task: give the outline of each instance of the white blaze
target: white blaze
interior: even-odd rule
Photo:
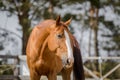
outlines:
[[[71,44],[69,35],[68,35],[67,31],[64,30],[66,40],[66,44],[68,52],[68,58],[74,62],[73,51]]]

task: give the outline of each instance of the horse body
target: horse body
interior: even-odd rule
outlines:
[[[84,74],[82,64],[81,56],[79,50],[78,44],[75,43],[77,42],[75,39],[69,31],[67,26],[70,22],[70,20],[69,19],[66,23],[60,22],[60,16],[56,21],[54,20],[48,20],[44,21],[35,27],[32,32],[28,41],[26,52],[27,54],[27,61],[30,72],[30,79],[33,80],[40,80],[41,75],[46,75],[48,78],[48,80],[57,80],[56,76],[60,71],[64,80],[71,80],[70,77],[71,71],[73,70],[77,70],[73,72],[75,73],[73,74],[78,75],[79,76],[76,76],[75,75],[75,80],[80,80],[84,80],[84,75],[80,75],[83,74]],[[77,48],[79,51],[75,53],[74,53],[76,50]],[[74,74],[78,71],[78,70],[80,71],[76,74]],[[82,69],[77,69],[80,67]],[[74,54],[78,54],[79,55],[74,55]],[[76,65],[76,67],[73,66]],[[77,77],[78,77],[80,78],[78,79]],[[79,62],[76,62],[77,61]],[[79,63],[81,64],[78,64]]]

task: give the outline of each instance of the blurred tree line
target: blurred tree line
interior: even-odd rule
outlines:
[[[103,50],[107,51],[108,54],[106,54],[110,56],[114,55],[118,56],[120,55],[119,50],[120,52],[120,25],[118,22],[120,19],[120,0],[0,0],[0,12],[5,11],[9,13],[9,15],[7,16],[14,15],[18,16],[19,24],[20,24],[22,29],[21,31],[23,32],[22,35],[22,54],[25,54],[25,51],[28,38],[30,33],[32,29],[32,26],[41,20],[47,19],[50,18],[55,19],[57,15],[61,15],[61,16],[63,19],[63,21],[67,20],[68,18],[72,17],[73,21],[83,25],[80,31],[81,31],[81,34],[77,34],[80,35],[85,31],[89,30],[89,44],[88,46],[89,48],[87,53],[91,56],[91,46],[94,47],[94,55],[97,56],[101,56],[101,54],[103,54],[100,49],[102,48]],[[114,20],[104,20],[106,19],[105,15],[100,15],[99,13],[101,9],[104,10],[105,14],[107,14],[107,10],[110,9],[112,10],[115,15],[116,20],[112,19]],[[73,13],[73,9],[80,11],[85,8],[84,12],[85,10],[84,14],[77,14],[77,12]],[[65,10],[64,8],[70,8],[68,7],[72,5],[76,6],[69,11],[65,13],[64,14]],[[70,25],[71,32],[75,33],[74,28],[74,26]],[[1,37],[6,37],[6,36],[8,32],[7,30],[5,35],[0,34]],[[3,49],[2,44],[2,42],[0,42],[0,47],[1,51]],[[76,4],[84,5],[85,4],[85,6],[81,7],[77,7],[77,5]],[[99,35],[102,36],[103,40],[99,40]],[[79,38],[79,42],[81,42],[81,39],[85,36],[82,36],[80,40]],[[99,34],[99,31],[102,31],[103,34]],[[113,15],[107,15],[108,18],[112,16]],[[94,37],[94,39],[92,39],[92,33],[93,33]],[[87,5],[89,3],[90,5],[87,9]],[[59,11],[55,11],[57,10],[61,10],[61,12],[60,14]],[[92,45],[92,40],[93,40],[94,43]],[[105,27],[101,28],[101,25]],[[105,31],[108,30],[109,30],[109,32]],[[64,13],[62,14],[61,14],[62,12]],[[106,38],[106,40],[103,39]],[[97,67],[96,70],[98,70]],[[96,66],[98,65],[97,63]]]

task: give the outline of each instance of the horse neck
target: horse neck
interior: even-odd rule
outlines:
[[[49,34],[50,28],[51,30],[50,26],[56,22],[53,20],[47,20],[42,22],[38,25],[39,33],[40,31],[39,36],[40,37],[36,40],[38,40],[38,44],[39,50],[38,51],[40,58],[43,58],[44,55],[43,55],[45,48],[47,44],[47,38]]]
[[[47,46],[47,44],[48,36],[45,41],[43,43],[40,50],[40,59],[43,59],[45,54],[44,52]]]
[[[49,27],[47,28],[43,31],[42,32],[40,35],[43,35],[38,39],[39,43],[38,42],[39,46],[38,45],[39,49],[38,52],[40,60],[41,59],[45,59],[47,57],[45,56],[51,57],[52,56],[52,58],[55,56],[50,55],[49,54],[54,52],[51,52],[48,48],[48,44],[47,43],[49,35],[49,32],[46,30],[50,28]]]
[[[35,41],[33,42],[31,41],[32,46],[34,46],[36,50],[34,54],[36,54],[37,58],[36,56],[36,59],[39,58],[40,54],[41,56],[41,51],[43,44],[44,43],[46,39],[49,34],[47,30],[47,28],[42,28],[44,27],[39,28],[41,27],[36,27],[33,32],[32,37],[31,35],[32,39],[30,39]]]

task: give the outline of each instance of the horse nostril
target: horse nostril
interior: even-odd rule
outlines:
[[[70,64],[70,59],[67,59],[67,64]]]

